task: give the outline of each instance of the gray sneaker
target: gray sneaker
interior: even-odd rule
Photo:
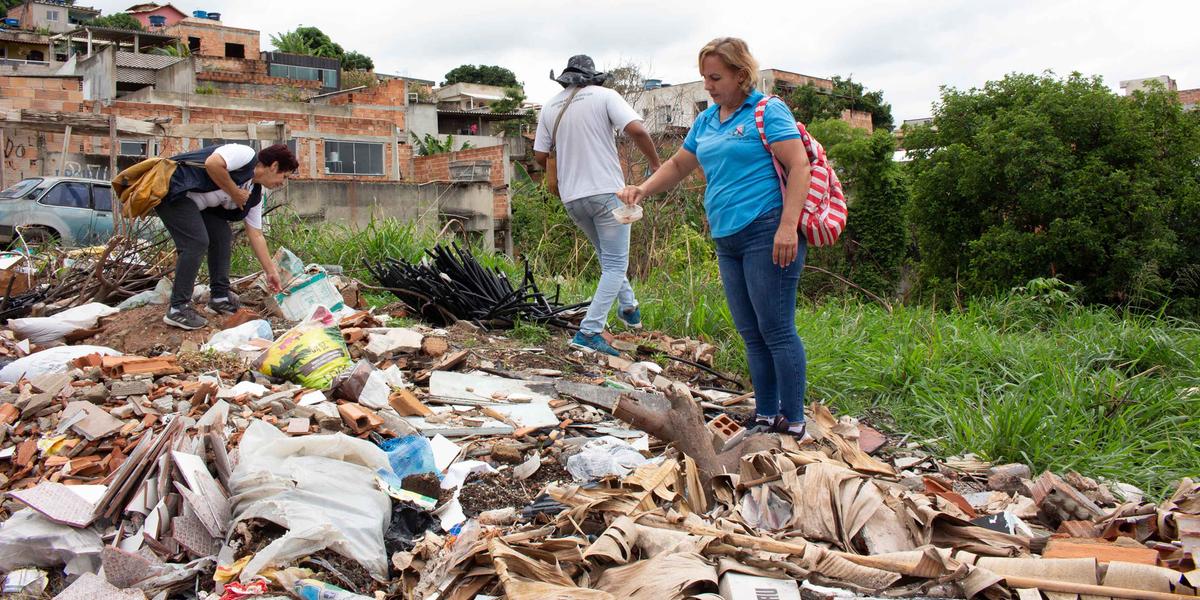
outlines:
[[[211,314],[220,315],[228,315],[236,313],[241,306],[240,300],[231,293],[228,297],[212,298],[208,303],[205,310]]]
[[[207,325],[208,321],[202,316],[190,305],[186,305],[181,307],[171,307],[163,318],[163,322],[171,326],[187,330],[193,330],[201,328]]]

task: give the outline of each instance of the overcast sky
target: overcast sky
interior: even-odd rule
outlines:
[[[547,78],[550,69],[561,70],[570,54],[589,53],[601,69],[632,61],[649,75],[673,83],[697,80],[696,53],[711,38],[731,35],[746,39],[761,65],[817,76],[851,75],[870,89],[883,89],[897,121],[929,115],[941,84],[967,89],[1012,72],[1075,71],[1101,76],[1115,91],[1120,80],[1161,75],[1171,75],[1182,89],[1200,88],[1199,42],[1200,2],[1080,0],[926,1],[843,0],[826,3],[800,0],[723,2],[662,0],[652,3],[621,0],[589,3],[488,0],[365,2],[319,0],[261,1],[204,0],[197,4],[181,0],[174,5],[188,13],[195,9],[221,12],[225,24],[261,30],[263,50],[270,49],[269,35],[304,25],[317,26],[346,48],[372,56],[378,71],[439,81],[452,68],[461,64],[497,64],[513,70],[525,86],[530,101],[543,102],[561,88]],[[90,3],[107,14],[126,9],[134,0],[102,0]]]

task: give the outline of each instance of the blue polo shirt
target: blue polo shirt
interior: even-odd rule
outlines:
[[[706,177],[705,207],[713,237],[725,237],[738,232],[763,213],[782,206],[783,199],[778,178],[769,152],[763,147],[754,120],[754,108],[765,95],[754,89],[736,112],[722,123],[719,115],[720,105],[711,106],[697,117],[683,144],[683,148],[696,155]],[[783,101],[768,102],[764,115],[764,126],[768,143],[800,138],[793,115]]]

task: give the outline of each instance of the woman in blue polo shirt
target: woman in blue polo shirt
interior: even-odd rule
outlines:
[[[772,100],[765,108],[764,127],[771,154],[763,147],[754,119],[755,106],[765,96],[755,88],[759,67],[744,41],[734,38],[719,38],[706,45],[699,53],[700,72],[714,105],[698,116],[680,150],[643,184],[624,188],[618,195],[628,205],[674,187],[698,166],[702,168],[707,182],[704,205],[716,247],[725,294],[737,329],[745,343],[756,402],[756,413],[749,427],[806,437],[803,408],[806,383],[805,349],[795,327],[796,296],[807,245],[796,232],[810,180],[809,161],[790,110],[782,101]],[[790,176],[786,196],[781,190],[771,152]]]

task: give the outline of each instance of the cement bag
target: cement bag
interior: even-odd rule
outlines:
[[[45,343],[59,340],[74,331],[96,327],[99,319],[120,312],[115,308],[92,302],[60,312],[51,317],[34,317],[9,320],[8,326],[18,337],[25,338],[34,343]]]
[[[40,351],[14,361],[0,369],[0,382],[10,383],[18,380],[23,377],[28,379],[45,374],[64,373],[69,370],[69,363],[78,358],[92,354],[98,354],[102,356],[118,356],[122,353],[107,347],[87,345],[78,345],[74,346],[61,346]]]
[[[330,311],[324,307],[318,307],[310,317],[280,336],[275,342],[256,359],[254,368],[265,375],[286,379],[311,389],[323,390],[328,388],[335,377],[352,366],[352,359],[336,321]]]
[[[390,525],[391,498],[377,487],[374,476],[379,469],[390,469],[387,455],[373,444],[341,434],[290,437],[274,427],[256,419],[246,430],[239,445],[239,461],[230,478],[234,524],[254,518],[266,519],[288,529],[287,533],[257,552],[241,572],[240,581],[249,583],[263,568],[289,566],[298,559],[327,548],[360,564],[377,580],[383,581],[387,578],[388,558],[384,543],[384,533]]]

